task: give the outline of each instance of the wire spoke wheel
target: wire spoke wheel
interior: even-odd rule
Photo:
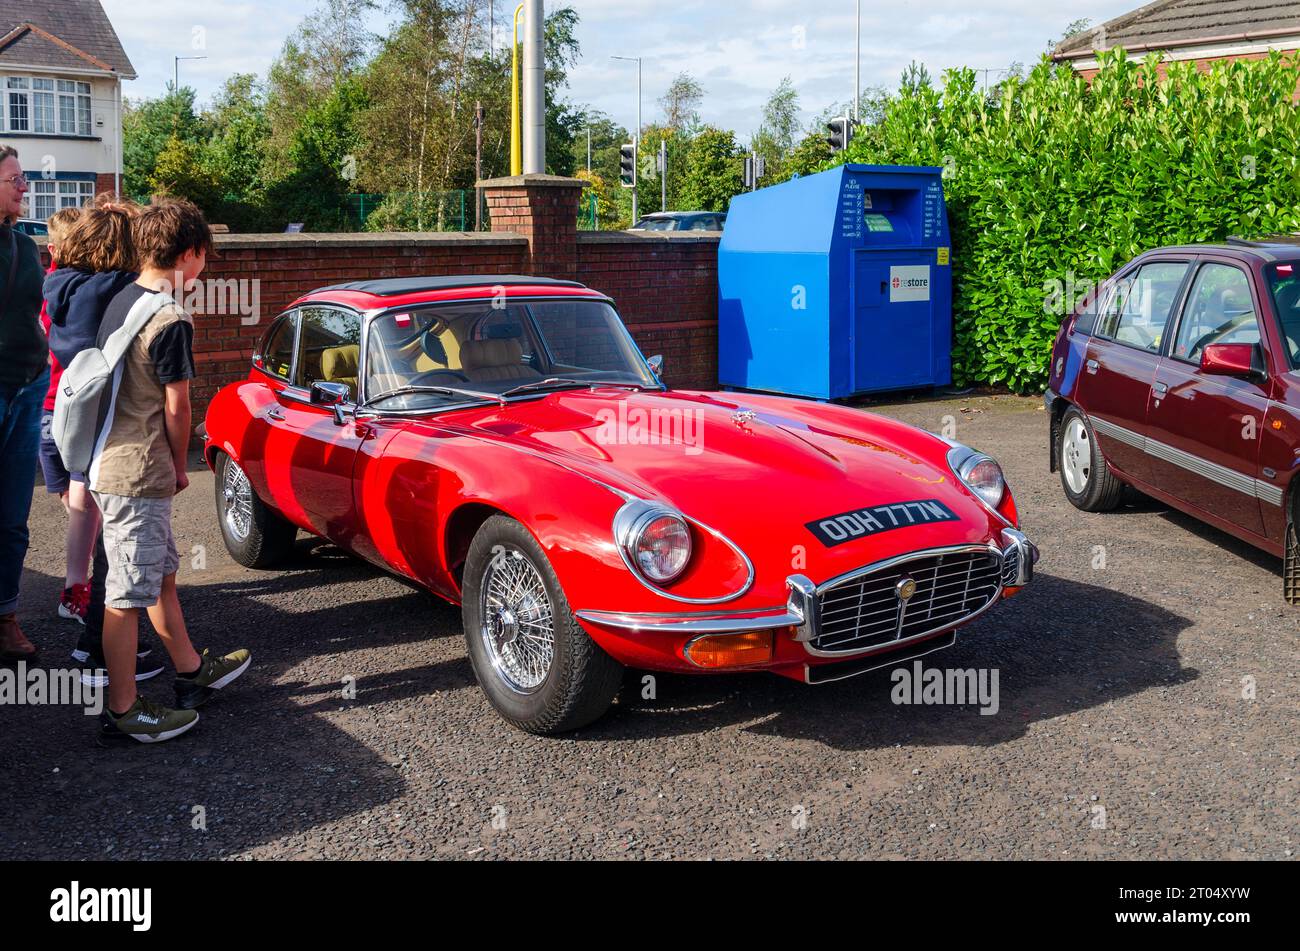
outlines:
[[[253,508],[253,492],[246,474],[233,460],[228,459],[225,464],[222,491],[224,506],[223,517],[228,531],[236,541],[245,541],[248,537],[252,526]]]
[[[516,548],[502,547],[487,564],[480,588],[481,639],[493,668],[504,683],[512,690],[521,694],[531,694],[541,688],[550,672],[555,654],[555,627],[552,604],[542,577],[529,558]]]

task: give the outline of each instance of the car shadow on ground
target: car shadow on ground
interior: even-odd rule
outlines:
[[[998,670],[998,705],[996,713],[982,716],[978,700],[962,705],[894,704],[892,667],[826,685],[810,686],[771,675],[758,674],[708,677],[656,675],[656,698],[643,699],[645,673],[631,671],[615,712],[575,736],[588,741],[702,733],[729,724],[753,721],[745,728],[755,733],[817,741],[843,750],[867,750],[899,745],[990,746],[1016,739],[1035,723],[1093,708],[1141,691],[1180,684],[1198,678],[1198,671],[1181,666],[1176,637],[1193,622],[1151,604],[1113,590],[1040,573],[1032,586],[960,631],[955,647],[923,657],[924,668]],[[898,665],[912,672],[915,660]]]
[[[302,541],[283,571],[264,575],[222,571],[206,582],[201,570],[182,578],[182,601],[195,644],[217,648],[250,647],[256,667],[229,696],[219,696],[202,709],[200,725],[184,738],[164,745],[102,749],[95,745],[97,722],[78,707],[6,707],[0,748],[0,795],[21,824],[9,823],[0,838],[0,858],[196,858],[226,856],[269,842],[293,842],[295,835],[375,808],[404,796],[406,784],[384,755],[348,733],[346,716],[367,716],[385,701],[471,687],[474,677],[464,658],[388,672],[370,654],[376,647],[460,634],[459,611],[422,591],[372,596],[322,597],[322,585],[372,584],[379,571],[326,544]],[[24,617],[27,632],[42,649],[42,666],[66,667],[75,638],[65,620]],[[47,604],[56,601],[62,580],[29,570],[22,579],[25,604]],[[171,669],[140,688],[143,696],[164,702],[171,701]],[[347,701],[342,691],[344,677],[354,678],[359,700]],[[295,679],[295,669],[310,658],[312,672]],[[195,832],[196,807],[201,807],[206,831]],[[151,633],[143,640],[163,657],[163,650]]]
[[[1123,506],[1109,517],[1122,516],[1127,513],[1136,514],[1155,514],[1182,530],[1242,560],[1268,571],[1281,579],[1282,573],[1282,560],[1220,529],[1157,500],[1130,489],[1125,492]]]

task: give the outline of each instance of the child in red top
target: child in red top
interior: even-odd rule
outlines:
[[[99,512],[88,490],[85,473],[69,473],[64,467],[51,434],[52,415],[63,367],[51,352],[51,384],[44,403],[39,457],[47,492],[59,495],[69,516],[66,544],[66,577],[58,608],[59,616],[83,623],[89,605],[90,587],[88,581],[91,556],[99,528]],[[67,208],[59,211],[48,220],[48,250],[50,257],[49,273],[56,271],[60,244],[81,215],[81,208]],[[48,336],[51,325],[47,305],[43,302],[40,321]]]

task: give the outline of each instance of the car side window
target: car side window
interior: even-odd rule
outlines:
[[[357,312],[329,307],[306,307],[302,310],[299,354],[294,384],[306,388],[315,382],[339,382],[348,386],[351,400],[356,400],[360,353],[361,315]]]
[[[281,316],[272,324],[263,338],[253,359],[254,365],[268,374],[288,382],[292,368],[296,320],[296,311]]]
[[[1189,295],[1173,350],[1173,357],[1199,365],[1204,348],[1211,344],[1258,344],[1261,340],[1260,324],[1254,306],[1247,274],[1236,266],[1209,262],[1201,267]]]
[[[1154,262],[1143,266],[1134,274],[1117,282],[1114,293],[1104,315],[1104,334],[1123,344],[1152,352],[1159,352],[1164,332],[1189,266],[1188,262]]]

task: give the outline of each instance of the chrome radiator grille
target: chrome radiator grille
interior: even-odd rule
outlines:
[[[916,557],[870,573],[845,580],[819,593],[820,626],[811,646],[816,650],[830,652],[856,652],[936,631],[958,623],[988,606],[1001,592],[1004,582],[1004,558],[992,550],[985,549]],[[909,580],[915,584],[909,599],[900,597],[900,587],[910,590]]]

